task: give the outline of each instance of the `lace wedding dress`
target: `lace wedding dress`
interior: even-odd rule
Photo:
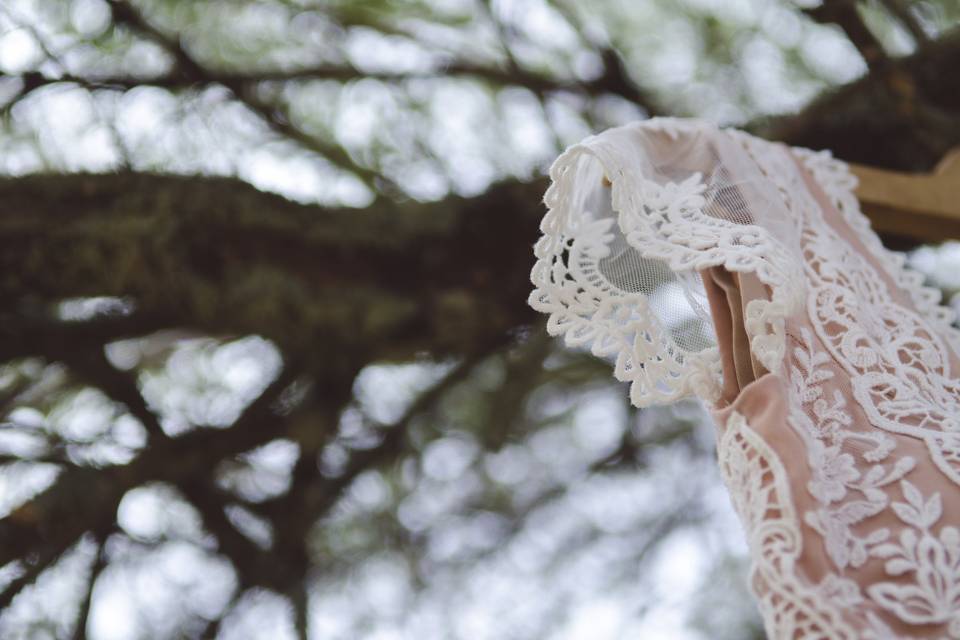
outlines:
[[[654,119],[606,131],[568,149],[553,165],[532,280],[531,306],[549,315],[548,332],[615,361],[614,376],[630,384],[631,401],[640,407],[695,395],[709,404],[717,425],[720,468],[749,539],[752,559],[750,582],[771,639],[960,639],[960,337],[950,311],[938,305],[939,293],[923,286],[921,276],[905,269],[903,256],[886,251],[860,211],[848,167],[827,153],[789,147],[696,120]]]

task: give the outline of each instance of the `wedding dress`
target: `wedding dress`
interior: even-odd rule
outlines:
[[[748,536],[752,560],[750,580],[770,639],[960,639],[960,337],[949,310],[938,305],[939,292],[923,286],[921,276],[906,269],[903,256],[886,251],[860,211],[848,167],[827,153],[790,147],[696,120],[658,118],[608,130],[568,149],[554,162],[532,277],[531,306],[549,315],[548,332],[615,361],[614,376],[630,383],[631,402],[641,407],[696,395],[710,406],[717,426],[720,470]]]

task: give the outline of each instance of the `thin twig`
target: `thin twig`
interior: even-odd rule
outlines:
[[[466,378],[481,358],[475,357],[462,361],[456,368],[418,397],[399,420],[383,428],[384,436],[379,444],[369,449],[354,451],[342,474],[332,478],[322,478],[314,472],[314,481],[293,487],[288,493],[278,499],[256,506],[257,512],[268,517],[281,515],[295,509],[300,513],[308,514],[311,520],[321,517],[362,472],[384,462],[390,454],[398,449],[407,435],[409,423],[417,416],[428,410],[440,397],[456,384]]]
[[[902,24],[911,35],[918,46],[922,46],[929,42],[929,37],[916,17],[911,11],[909,6],[901,0],[881,0],[881,2],[891,15]]]
[[[868,67],[871,71],[885,69],[890,61],[882,45],[863,20],[856,6],[856,0],[825,0],[820,6],[802,10],[817,22],[836,24],[841,28],[860,53]]]
[[[161,425],[157,416],[148,406],[138,387],[135,379],[130,373],[116,369],[107,360],[102,346],[98,346],[81,352],[56,352],[45,354],[52,359],[64,361],[84,382],[94,385],[112,399],[126,406],[129,412],[143,424],[148,434],[152,437],[163,439],[168,438]]]
[[[176,38],[167,35],[151,24],[138,10],[128,3],[120,0],[106,0],[113,11],[115,22],[127,26],[163,47],[174,58],[177,69],[183,78],[191,83],[217,82],[228,88],[240,102],[257,115],[276,133],[293,140],[324,157],[334,164],[357,175],[362,179],[376,192],[378,183],[384,184],[390,182],[376,172],[355,162],[344,148],[338,145],[325,143],[319,139],[308,135],[290,123],[288,116],[276,105],[269,104],[258,97],[254,87],[223,75],[217,76],[206,69],[192,57]]]

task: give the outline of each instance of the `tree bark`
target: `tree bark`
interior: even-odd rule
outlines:
[[[473,353],[503,340],[506,334],[535,319],[525,302],[546,181],[501,183],[476,198],[451,197],[429,204],[380,202],[366,210],[334,209],[294,203],[234,179],[133,174],[40,175],[0,179],[0,296],[19,313],[49,301],[76,296],[125,296],[135,300],[139,317],[164,317],[168,323],[216,334],[257,333],[292,351],[304,353],[346,372],[361,362],[383,359],[406,359],[425,350],[438,356]],[[820,99],[796,116],[753,124],[750,128],[768,137],[815,148],[831,148],[841,158],[900,169],[927,170],[949,149],[960,142],[960,65],[960,34],[954,34]]]
[[[544,182],[500,184],[477,198],[451,197],[433,204],[384,205],[367,210],[331,209],[294,203],[232,179],[124,174],[99,175],[41,175],[0,181],[0,297],[19,306],[19,314],[50,301],[79,296],[119,296],[135,300],[137,318],[162,317],[171,325],[222,335],[256,333],[305,358],[334,364],[347,351],[358,353],[349,360],[406,359],[424,350],[442,355],[469,353],[503,340],[508,331],[535,318],[525,302]],[[9,343],[24,356],[36,341]],[[35,323],[28,322],[20,330],[35,334]]]

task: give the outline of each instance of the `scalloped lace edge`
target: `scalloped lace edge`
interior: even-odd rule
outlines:
[[[640,407],[669,402],[693,395],[715,404],[721,395],[721,368],[719,351],[715,346],[695,353],[681,348],[660,325],[643,294],[624,293],[603,280],[595,267],[587,269],[581,264],[606,256],[612,220],[588,221],[577,217],[569,205],[573,184],[569,174],[582,154],[589,154],[599,162],[612,185],[612,206],[628,242],[647,258],[660,259],[677,272],[721,266],[730,271],[754,273],[771,291],[771,300],[753,300],[747,304],[744,322],[754,355],[768,371],[778,371],[782,365],[785,346],[784,319],[803,308],[803,284],[786,253],[766,229],[753,225],[743,225],[708,217],[702,212],[704,183],[699,173],[682,182],[659,183],[642,177],[628,167],[612,166],[596,142],[631,128],[652,128],[676,136],[680,130],[701,130],[724,136],[726,132],[703,122],[669,118],[655,118],[593,135],[561,154],[550,168],[551,184],[543,198],[548,210],[541,223],[542,236],[535,246],[536,261],[530,276],[535,288],[527,300],[534,309],[549,314],[547,329],[552,336],[562,336],[567,346],[588,346],[596,356],[615,356],[614,376],[630,385],[631,402]],[[683,226],[698,227],[687,220],[692,217],[701,221],[700,233],[688,246],[683,243]],[[649,220],[652,215],[673,225],[670,239],[663,237]],[[719,234],[715,242],[704,248],[704,234]],[[749,238],[749,244],[737,244],[744,238]]]

